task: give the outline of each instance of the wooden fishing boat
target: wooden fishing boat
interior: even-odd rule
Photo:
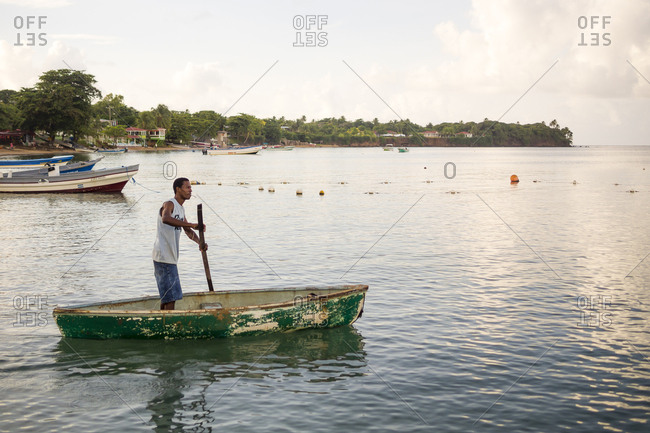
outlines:
[[[61,156],[57,156],[48,158],[32,159],[10,160],[4,160],[0,159],[0,169],[17,169],[34,168],[41,167],[47,165],[58,165],[65,164],[73,158],[73,155],[65,155]]]
[[[112,192],[121,192],[124,186],[138,171],[139,164],[126,167],[110,168],[92,171],[60,174],[58,166],[52,171],[42,175],[24,176],[13,176],[13,173],[3,173],[0,179],[0,193],[47,193]]]
[[[214,148],[206,149],[203,151],[209,155],[236,155],[251,154],[255,154],[262,150],[263,146],[236,146],[225,148]]]
[[[109,149],[100,148],[100,149],[95,150],[100,153],[125,153],[129,150],[127,148]]]
[[[351,324],[361,317],[368,285],[341,285],[340,286],[198,292],[184,294],[183,299],[176,301],[176,310],[160,310],[160,299],[156,296],[103,303],[97,303],[72,307],[58,307],[53,310],[53,315],[63,337],[105,339],[124,338],[147,339],[184,339],[217,338],[293,331],[310,328],[328,328]]]
[[[104,156],[100,156],[99,158],[89,161],[83,161],[72,163],[68,162],[67,164],[58,166],[60,174],[88,171],[92,170],[96,164],[104,158]],[[42,168],[33,169],[17,171],[12,173],[12,177],[21,176],[48,175],[47,173],[55,170],[54,166],[47,165]]]

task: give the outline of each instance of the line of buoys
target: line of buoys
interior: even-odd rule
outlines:
[[[514,174],[510,176],[510,180],[511,184],[516,183],[520,182],[519,181],[518,175]]]

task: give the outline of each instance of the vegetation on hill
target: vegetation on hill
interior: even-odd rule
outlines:
[[[149,130],[157,128],[166,128],[166,141],[188,143],[192,141],[208,141],[222,130],[227,130],[231,141],[246,144],[292,142],[327,144],[345,146],[370,146],[390,143],[413,146],[571,146],[573,133],[566,127],[561,128],[556,120],[531,124],[509,124],[485,119],[481,122],[447,122],[422,126],[408,120],[392,120],[383,124],[376,118],[371,121],[361,119],[347,120],[344,116],[307,121],[306,115],[294,120],[283,117],[260,118],[244,113],[226,117],[212,110],[194,112],[170,110],[164,103],[145,111],[139,111],[125,104],[123,95],[109,94],[103,97],[95,85],[94,75],[66,69],[46,71],[33,87],[15,90],[0,90],[0,130],[18,129],[45,132],[52,140],[59,135],[75,137],[76,141],[83,141],[82,137],[92,137],[100,141],[115,142],[127,136],[126,128],[130,126]]]

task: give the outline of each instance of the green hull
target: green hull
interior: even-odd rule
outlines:
[[[159,310],[159,298],[152,297],[67,308],[56,308],[53,313],[57,324],[63,336],[74,338],[112,339],[117,338],[148,339],[184,339],[217,338],[291,331],[310,328],[328,328],[351,324],[362,314],[367,286],[358,285],[318,288],[224,291],[189,293],[176,303],[176,310],[168,311]]]

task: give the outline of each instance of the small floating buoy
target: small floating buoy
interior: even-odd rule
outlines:
[[[533,183],[537,183],[540,181],[536,180],[533,180]]]
[[[346,184],[348,183],[344,181],[341,181],[340,184],[343,184],[341,185]]]
[[[258,190],[260,191],[264,191],[264,187],[263,186],[259,186]]]
[[[424,168],[425,169],[427,169],[426,165]]]
[[[323,190],[322,189],[319,193],[320,196],[323,196],[325,194]]]
[[[296,191],[296,195],[301,196],[302,196],[303,193],[301,189],[299,189]]]
[[[635,193],[639,191],[634,190],[630,190],[627,192],[631,193]]]
[[[513,183],[518,183],[519,181],[518,175],[514,174],[510,176],[510,182]]]
[[[274,193],[275,191],[276,190],[272,187],[269,187],[268,190],[269,193]]]
[[[282,182],[280,183],[282,184],[288,184],[289,182],[284,181]]]
[[[220,182],[218,182],[218,186],[221,186],[223,184]]]
[[[615,183],[614,182],[614,186],[618,186],[621,184]]]
[[[193,180],[189,183],[192,185],[205,185],[205,182],[201,182],[194,180]]]
[[[573,185],[577,185],[577,181],[575,180],[571,183],[573,183]]]

